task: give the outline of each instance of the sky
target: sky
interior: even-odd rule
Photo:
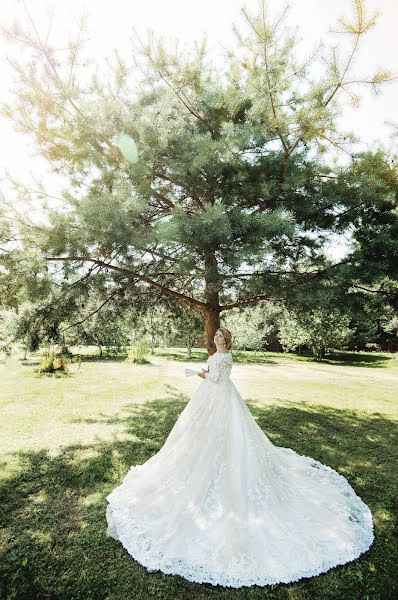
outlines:
[[[224,48],[234,48],[236,43],[233,25],[244,24],[240,11],[243,5],[253,12],[257,10],[259,0],[147,0],[143,1],[131,0],[67,0],[2,0],[2,23],[6,28],[16,22],[25,26],[28,22],[27,7],[40,34],[45,38],[49,27],[49,11],[53,10],[54,16],[49,41],[55,48],[65,48],[68,38],[75,37],[80,16],[84,10],[88,15],[88,34],[84,53],[98,61],[113,56],[115,48],[126,58],[131,50],[129,42],[133,26],[143,37],[148,29],[169,39],[178,38],[182,45],[188,46],[206,36],[209,54],[216,64],[223,65]],[[398,123],[397,107],[398,81],[387,85],[377,97],[369,89],[361,88],[362,97],[360,106],[355,108],[344,102],[340,127],[353,130],[370,149],[379,143],[388,145],[392,128],[389,123]],[[351,0],[290,0],[286,23],[293,28],[297,28],[300,39],[300,50],[305,56],[321,39],[344,45],[344,35],[331,33],[330,29],[336,28],[337,18],[351,15]],[[398,0],[367,0],[366,5],[368,14],[379,11],[378,24],[364,38],[355,65],[355,73],[364,76],[373,73],[380,65],[398,73],[398,40],[395,27],[398,20]],[[0,115],[0,177],[3,185],[6,170],[15,178],[26,183],[36,180],[43,180],[49,192],[54,193],[63,181],[52,174],[44,160],[33,156],[35,151],[28,136],[14,131],[10,122]],[[20,51],[0,37],[0,102],[9,101],[13,77],[12,69],[6,61],[6,56]],[[276,15],[287,4],[281,0],[268,0],[269,11]]]

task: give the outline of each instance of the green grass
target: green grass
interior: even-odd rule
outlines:
[[[225,599],[328,600],[392,600],[398,596],[397,469],[398,427],[398,360],[387,354],[354,354],[332,356],[321,362],[291,354],[234,352],[233,379],[260,426],[275,444],[292,448],[300,453],[317,459],[342,473],[371,509],[374,516],[376,539],[371,549],[357,560],[315,577],[291,584],[235,589],[188,582],[181,577],[149,572],[129,556],[120,543],[106,536],[105,497],[122,479],[130,465],[143,463],[160,449],[199,381],[183,377],[184,366],[205,366],[205,350],[195,350],[189,362],[183,349],[157,350],[149,365],[135,365],[124,362],[122,357],[84,357],[80,365],[73,363],[69,375],[38,375],[33,369],[39,358],[31,357],[25,362],[12,357],[0,371],[0,507],[0,599],[95,599],[124,600],[221,598]]]

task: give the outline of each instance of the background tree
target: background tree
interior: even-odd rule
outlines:
[[[139,299],[150,289],[202,315],[204,320],[208,352],[214,352],[213,336],[222,312],[272,299],[283,302],[335,278],[358,293],[364,272],[355,260],[359,254],[363,259],[375,244],[375,224],[385,232],[385,242],[395,248],[397,179],[395,168],[381,156],[354,157],[347,168],[331,168],[321,154],[331,145],[351,152],[353,137],[338,132],[339,94],[360,82],[377,88],[392,75],[379,68],[372,77],[353,76],[352,67],[361,37],[375,25],[375,17],[366,18],[362,0],[357,0],[352,22],[339,21],[343,32],[353,39],[352,51],[343,59],[335,47],[317,50],[312,57],[298,65],[295,38],[283,28],[283,16],[273,21],[264,7],[255,16],[242,9],[247,33],[237,32],[239,47],[229,54],[225,74],[218,73],[207,59],[205,44],[197,45],[192,55],[167,48],[161,40],[134,41],[134,70],[117,54],[110,83],[96,73],[88,84],[77,79],[76,64],[82,46],[71,44],[64,64],[56,58],[56,52],[35,28],[32,34],[18,26],[4,33],[8,38],[29,48],[33,59],[27,66],[12,62],[19,79],[15,105],[5,105],[2,112],[34,137],[39,153],[49,160],[55,171],[69,176],[70,186],[60,195],[58,208],[46,208],[46,222],[39,226],[26,224],[23,233],[34,238],[41,253],[51,263],[64,263],[64,281],[86,268],[91,276],[100,271],[106,275],[108,290],[128,290]],[[351,229],[359,249],[336,265],[326,258],[323,249],[331,232]],[[377,253],[366,276],[368,287],[380,282]],[[365,194],[360,189],[371,161],[379,167],[374,179],[367,177]],[[44,197],[45,191],[19,188],[21,198]],[[382,273],[389,279],[395,268],[388,260]],[[395,283],[379,291],[397,297]],[[124,148],[119,134],[127,135],[130,148]],[[323,68],[312,69],[318,57]]]
[[[319,360],[324,358],[326,353],[331,350],[347,348],[352,333],[349,327],[349,317],[336,310],[331,311],[327,311],[323,309],[317,309],[304,312],[299,312],[295,314],[287,314],[280,326],[280,340],[285,350],[294,350],[299,346],[305,345],[311,349],[315,358]]]
[[[94,345],[98,347],[100,357],[102,357],[104,348],[114,353],[122,351],[128,344],[133,326],[129,321],[126,312],[121,312],[117,303],[108,303],[98,311],[97,308],[101,303],[101,299],[97,295],[93,295],[88,298],[82,306],[82,311],[74,313],[72,322],[63,323],[62,336],[63,340],[66,346],[77,345]]]
[[[271,332],[275,325],[275,317],[281,310],[269,303],[261,302],[254,306],[231,310],[226,313],[222,324],[228,328],[233,334],[233,345],[235,349],[252,350],[261,350],[266,344],[266,335]]]
[[[149,306],[140,321],[141,330],[148,334],[150,340],[151,354],[155,354],[155,348],[159,346],[165,345],[175,332],[175,325],[173,322],[172,316],[167,306],[160,304],[154,304],[156,305]]]
[[[387,338],[388,348],[391,352],[398,352],[398,315],[391,315],[389,319],[383,324],[383,331],[386,335]]]
[[[15,338],[16,332],[16,313],[14,309],[0,309],[0,359],[4,355],[6,356],[10,354],[12,347],[12,343]]]
[[[201,345],[205,345],[206,341],[203,334],[203,319],[200,313],[191,310],[181,305],[175,305],[175,306],[171,313],[174,330],[175,339],[181,340],[186,345],[188,357],[191,358],[193,346],[198,343]]]

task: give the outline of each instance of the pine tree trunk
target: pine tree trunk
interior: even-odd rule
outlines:
[[[318,346],[313,345],[315,346],[312,347],[313,354],[316,359],[317,360],[321,360],[324,358],[325,354],[325,348],[322,344]]]
[[[151,354],[154,355],[155,351],[155,335],[154,331],[153,314],[151,310],[150,315],[150,320],[151,338]]]
[[[217,261],[213,252],[205,253],[205,298],[206,296],[208,310],[205,314],[205,329],[206,347],[210,356],[216,351],[216,347],[214,343],[214,335],[216,331],[220,326],[220,314],[219,291],[219,278]]]
[[[206,313],[205,327],[206,343],[206,347],[210,356],[216,351],[216,347],[214,343],[214,335],[216,331],[220,326],[220,316],[219,305],[218,307],[214,307]]]

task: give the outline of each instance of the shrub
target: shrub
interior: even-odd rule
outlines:
[[[63,356],[57,356],[55,353],[52,352],[45,354],[41,362],[35,370],[36,372],[41,373],[68,372],[69,361]]]
[[[148,343],[144,340],[138,340],[133,343],[133,345],[128,349],[126,362],[140,363],[142,364],[149,362],[147,358],[149,351],[149,347]]]

